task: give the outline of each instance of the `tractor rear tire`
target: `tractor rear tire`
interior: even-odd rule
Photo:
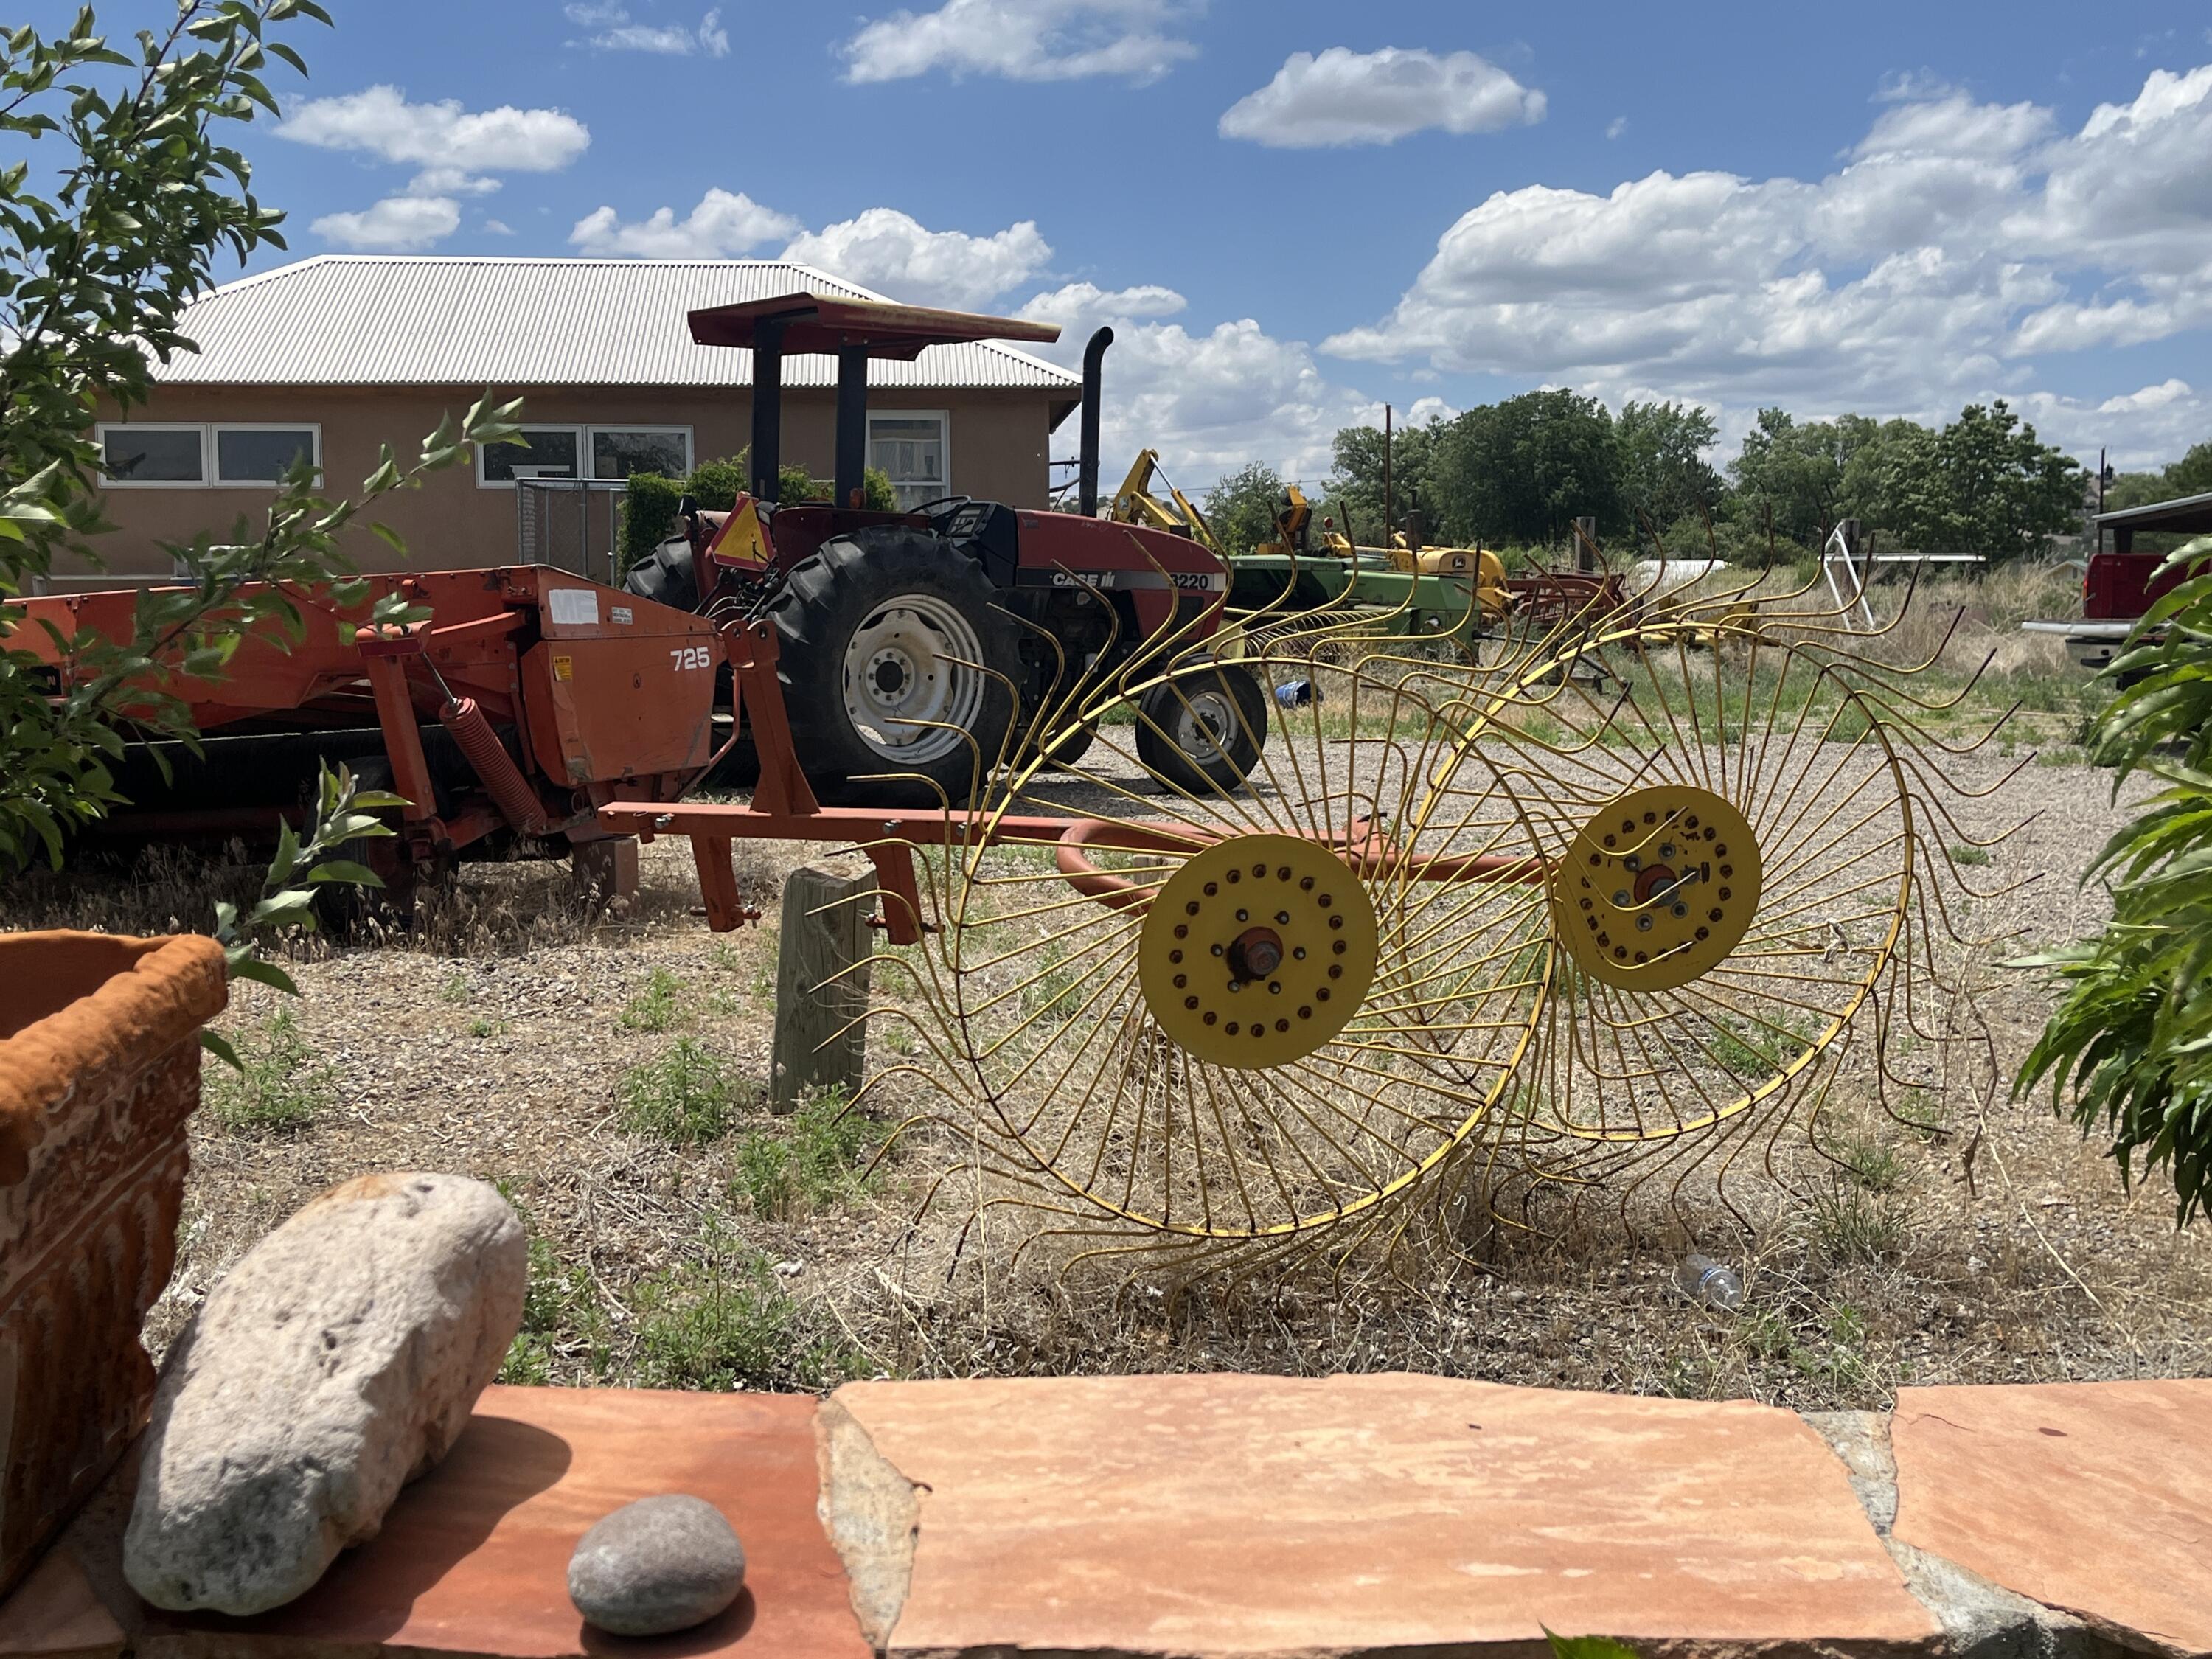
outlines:
[[[884,526],[833,538],[793,567],[766,611],[778,635],[778,672],[796,753],[818,799],[826,805],[874,804],[963,808],[981,802],[988,780],[1004,759],[1016,711],[1015,685],[1021,671],[1018,624],[997,605],[998,594],[979,565],[936,537],[898,526]]]
[[[1200,798],[1233,793],[1245,787],[1267,738],[1269,696],[1249,670],[1234,664],[1205,665],[1181,671],[1144,692],[1139,698],[1136,741],[1139,757],[1147,768],[1176,788]]]
[[[694,611],[698,606],[692,549],[687,541],[677,538],[664,542],[628,569],[619,584],[624,592],[684,611]]]

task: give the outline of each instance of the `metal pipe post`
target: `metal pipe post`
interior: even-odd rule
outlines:
[[[833,496],[833,504],[840,508],[857,506],[856,493],[864,497],[866,447],[867,380],[869,356],[866,343],[846,342],[839,349]]]
[[[781,319],[764,319],[756,325],[752,351],[751,423],[751,494],[759,500],[774,502],[778,499],[780,465],[781,341],[785,325]]]
[[[1112,328],[1103,326],[1093,333],[1084,353],[1079,483],[1079,513],[1085,518],[1096,517],[1097,507],[1103,356],[1115,337]]]

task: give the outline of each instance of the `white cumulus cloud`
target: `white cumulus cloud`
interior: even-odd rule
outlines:
[[[612,205],[602,205],[574,223],[568,240],[588,255],[658,258],[715,258],[753,255],[781,241],[783,258],[809,264],[899,301],[965,309],[980,309],[1033,278],[1048,265],[1053,252],[1033,222],[1022,221],[988,235],[928,228],[904,212],[880,206],[816,229],[743,193],[713,188],[681,219],[664,205],[643,220],[625,222]]]
[[[1657,171],[1601,193],[1534,185],[1497,192],[1461,215],[1387,316],[1324,341],[1322,350],[1344,356],[1575,385],[1614,399],[1652,388],[1737,413],[1771,401],[1808,415],[1845,410],[1942,417],[1971,399],[2004,395],[2063,443],[2126,445],[2211,424],[2203,398],[2179,383],[2100,404],[2039,392],[2035,355],[2158,340],[2212,324],[2212,68],[2185,73],[2152,72],[2134,100],[2101,106],[2074,132],[2035,104],[1984,102],[1925,80],[1889,85],[1864,137],[1827,176],[1814,179]]]
[[[1456,134],[1492,131],[1543,119],[1547,97],[1472,52],[1437,52],[1388,47],[1363,54],[1339,46],[1316,53],[1291,53],[1268,84],[1241,99],[1218,122],[1220,135],[1286,149],[1389,143],[1430,128]]]
[[[1066,330],[1085,319],[1110,316],[1122,319],[1158,318],[1178,313],[1188,308],[1184,295],[1162,285],[1145,284],[1109,291],[1085,280],[1036,295],[1023,304],[1015,314],[1026,320],[1060,324]]]
[[[933,11],[902,10],[866,23],[841,46],[848,79],[860,83],[908,78],[938,70],[994,75],[1020,81],[1051,81],[1108,75],[1146,82],[1195,54],[1195,46],[1175,33],[1177,17],[1197,8],[1175,0],[947,0]]]
[[[361,211],[331,213],[312,221],[311,229],[328,241],[357,251],[418,252],[452,234],[459,227],[459,204],[447,198],[408,196],[386,198]]]
[[[903,211],[873,207],[854,217],[794,237],[783,257],[814,265],[859,284],[910,302],[971,310],[981,309],[1046,267],[1053,252],[1032,221],[1022,221],[988,236],[928,229]]]
[[[1151,284],[1111,291],[1082,282],[1038,295],[1017,314],[1061,324],[1062,337],[1054,345],[1026,348],[1074,368],[1092,331],[1102,324],[1113,325],[1116,337],[1104,360],[1102,434],[1103,483],[1109,488],[1141,448],[1158,448],[1172,479],[1187,490],[1201,491],[1223,473],[1258,459],[1289,477],[1316,483],[1328,472],[1333,435],[1343,425],[1381,422],[1382,404],[1326,377],[1305,343],[1273,337],[1252,318],[1222,322],[1208,330],[1158,319],[1182,308],[1180,295]],[[1073,456],[1077,434],[1066,426],[1054,437],[1055,456]]]
[[[665,55],[702,55],[712,58],[726,57],[731,46],[720,7],[707,10],[696,27],[681,24],[652,24],[635,20],[625,4],[572,1],[562,9],[570,23],[595,32],[568,45],[605,51],[635,51]]]
[[[448,167],[477,173],[556,171],[569,165],[588,148],[590,132],[584,124],[559,109],[504,106],[477,112],[467,112],[457,100],[410,104],[399,88],[380,83],[358,93],[304,101],[276,130],[279,137],[322,148],[363,152],[387,161],[427,167]]]
[[[642,221],[623,222],[614,207],[604,204],[575,223],[568,240],[588,255],[658,258],[718,258],[745,254],[771,242],[791,236],[801,228],[798,220],[764,206],[744,194],[712,188],[680,222],[671,207],[663,206]]]

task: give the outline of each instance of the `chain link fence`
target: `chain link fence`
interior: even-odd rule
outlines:
[[[620,481],[538,479],[517,481],[518,562],[551,566],[610,586],[618,584],[621,511],[624,484]]]

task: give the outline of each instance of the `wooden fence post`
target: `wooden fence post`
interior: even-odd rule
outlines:
[[[866,919],[878,884],[872,872],[851,875],[808,865],[793,870],[786,882],[781,914],[770,1094],[771,1110],[781,1114],[795,1110],[804,1095],[821,1089],[857,1090],[864,1071],[868,979],[865,962],[872,951]]]
[[[1595,572],[1597,566],[1596,519],[1593,516],[1582,516],[1574,520],[1577,550],[1577,570],[1586,573]]]

